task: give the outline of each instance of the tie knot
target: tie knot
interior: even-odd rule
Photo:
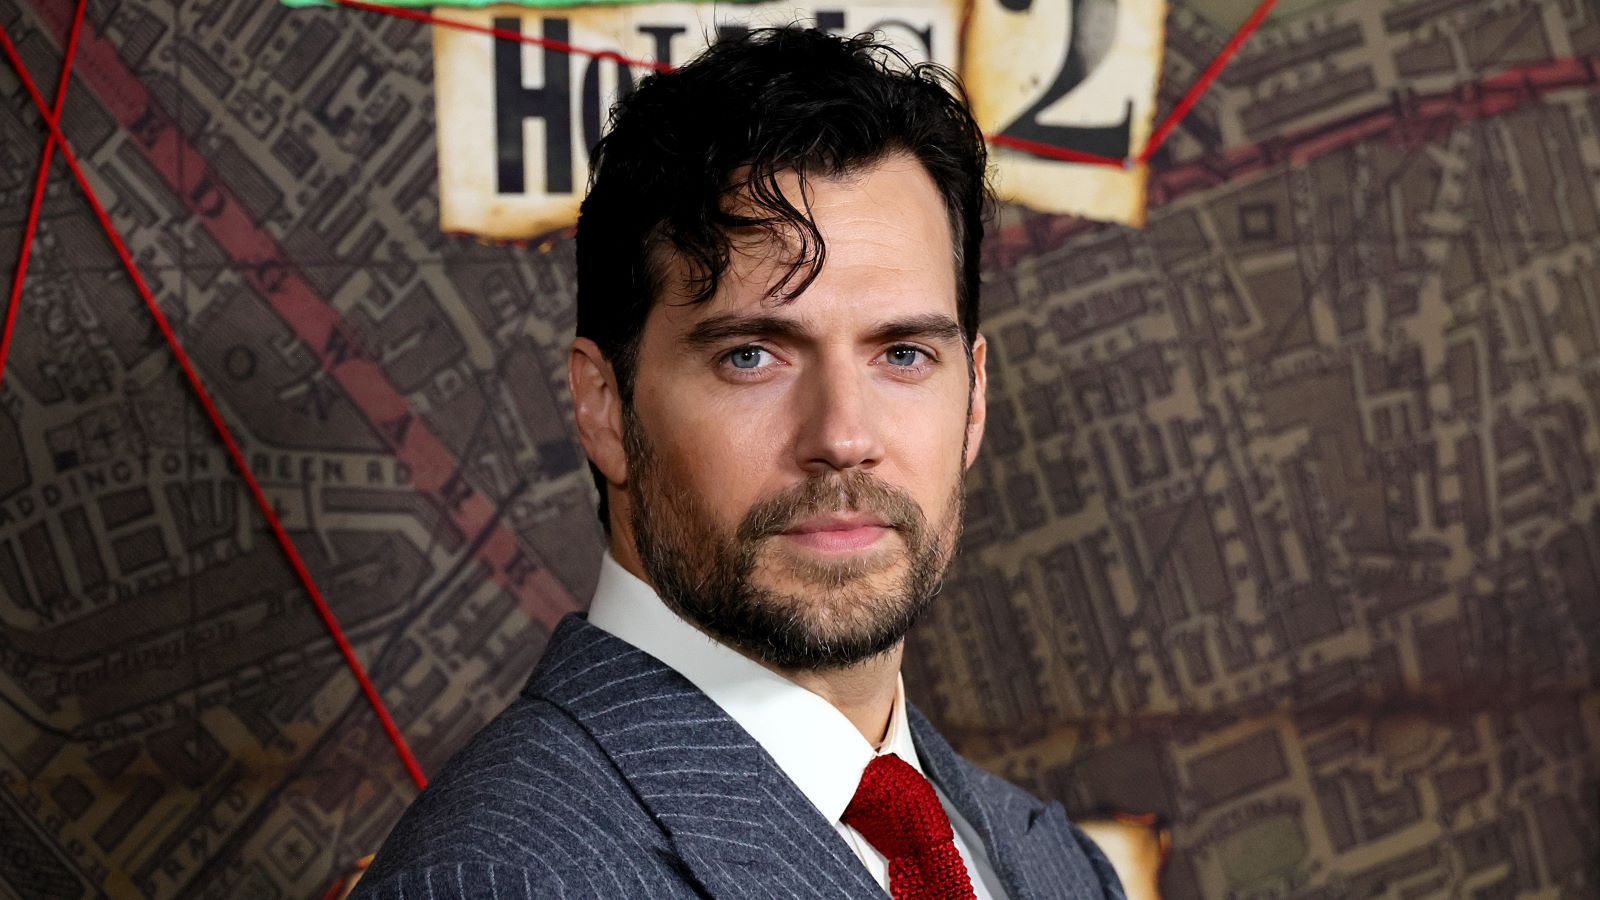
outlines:
[[[876,850],[891,860],[915,857],[949,844],[952,839],[951,825],[930,782],[912,766],[893,753],[876,756],[866,767],[857,790],[842,819],[845,824],[857,830]]]

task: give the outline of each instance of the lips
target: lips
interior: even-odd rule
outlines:
[[[808,517],[782,532],[782,536],[814,551],[825,553],[849,553],[869,548],[892,529],[879,518],[868,513],[844,512]]]
[[[785,530],[784,534],[810,534],[828,532],[846,532],[864,528],[886,528],[886,524],[879,518],[870,514],[853,512],[841,512],[809,517]]]

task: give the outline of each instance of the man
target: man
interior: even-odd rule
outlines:
[[[977,332],[985,161],[982,133],[937,68],[915,67],[866,37],[845,40],[790,27],[721,42],[675,73],[652,76],[622,103],[600,148],[578,228],[578,320],[569,373],[579,435],[594,469],[610,543],[589,615],[563,621],[521,697],[460,753],[400,821],[355,894],[360,897],[673,897],[1122,898],[1110,864],[1061,812],[965,762],[905,700],[899,674],[906,631],[937,593],[960,531],[963,475],[978,451],[984,427],[985,341]]]

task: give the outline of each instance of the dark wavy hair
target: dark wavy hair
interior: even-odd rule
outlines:
[[[758,29],[720,40],[680,69],[651,75],[613,107],[610,129],[592,153],[590,184],[577,225],[577,336],[592,339],[615,369],[623,404],[631,403],[638,345],[648,313],[663,290],[669,253],[681,262],[686,284],[672,286],[696,304],[712,298],[730,261],[730,230],[764,229],[793,253],[769,295],[784,302],[801,294],[818,276],[828,249],[808,210],[796,207],[779,188],[779,176],[791,171],[801,179],[847,175],[898,151],[919,159],[942,195],[951,226],[959,319],[969,352],[978,330],[980,246],[990,201],[985,143],[958,79],[946,69],[933,63],[911,64],[901,52],[868,34],[845,38],[804,27]],[[600,521],[607,522],[606,481],[592,465],[600,498]]]

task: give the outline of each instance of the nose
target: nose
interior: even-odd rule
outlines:
[[[799,432],[796,444],[797,461],[808,474],[814,476],[858,468],[871,469],[883,459],[884,449],[880,432],[886,410],[878,408],[868,376],[854,365],[842,361],[815,366],[801,387]]]

